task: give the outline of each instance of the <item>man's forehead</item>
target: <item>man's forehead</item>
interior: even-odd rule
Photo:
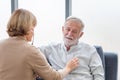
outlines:
[[[81,23],[80,23],[77,21],[70,20],[66,22],[65,25],[66,26],[71,26],[80,28],[81,27]]]

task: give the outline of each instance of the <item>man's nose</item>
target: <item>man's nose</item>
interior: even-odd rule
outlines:
[[[69,31],[68,34],[70,37],[72,35],[72,31]]]

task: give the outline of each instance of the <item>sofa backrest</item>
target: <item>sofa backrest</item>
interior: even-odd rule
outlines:
[[[117,53],[111,52],[104,52],[105,60],[105,71],[106,69],[105,74],[107,77],[106,76],[105,80],[117,80],[118,64],[118,58]]]
[[[103,52],[103,50],[101,46],[95,46],[95,47],[101,58],[103,65],[105,71],[105,58]]]
[[[100,56],[102,60],[103,65],[105,73],[105,80],[117,80],[117,74],[118,70],[117,72],[118,68],[118,58],[117,53],[111,52],[104,52],[101,46],[95,46],[96,49]]]

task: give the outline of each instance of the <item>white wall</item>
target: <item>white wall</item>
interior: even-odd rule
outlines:
[[[7,34],[6,31],[6,26],[9,18],[11,14],[11,5],[9,4],[11,4],[10,0],[0,0],[0,7],[1,5],[0,10],[0,40],[5,38],[9,36]]]
[[[64,21],[65,17],[65,1],[63,0],[34,0],[36,1],[32,0],[31,1],[27,0],[19,0],[19,8],[23,8],[29,10],[34,13],[37,18],[38,23],[37,24],[35,31],[34,45],[37,46],[43,45],[44,44],[48,44],[50,42],[56,42],[61,40],[62,39],[61,36],[62,36],[61,32],[62,28],[61,27]]]

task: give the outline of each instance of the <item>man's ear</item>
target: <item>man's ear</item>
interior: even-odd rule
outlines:
[[[64,30],[64,26],[62,26],[62,33]]]
[[[84,33],[85,32],[80,32],[79,37],[79,38],[82,37],[82,36]]]

